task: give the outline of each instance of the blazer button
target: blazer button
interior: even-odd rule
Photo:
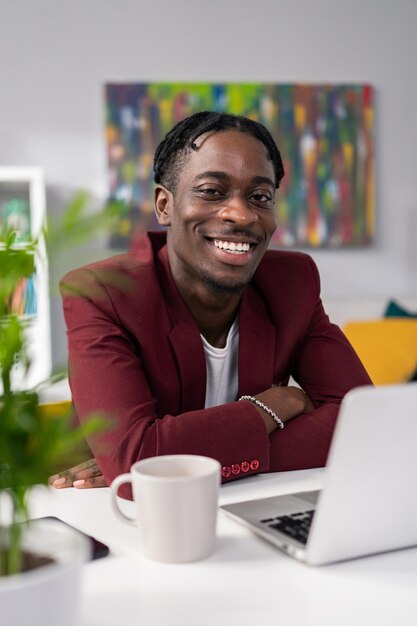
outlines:
[[[241,470],[240,469],[240,465],[238,464],[233,464],[231,467],[231,472],[236,475],[238,475],[239,474]]]
[[[247,472],[249,471],[250,467],[249,463],[247,461],[243,461],[245,462],[242,462],[240,468],[241,466],[241,471],[246,473]]]
[[[256,459],[255,459],[250,462],[250,468],[255,471],[259,468],[259,461]]]
[[[230,477],[231,473],[231,468],[228,466],[223,466],[221,471],[222,475],[223,478],[227,478]]]

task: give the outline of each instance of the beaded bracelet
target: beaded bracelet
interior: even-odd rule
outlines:
[[[255,397],[247,395],[239,397],[239,401],[243,400],[247,400],[253,403],[258,406],[271,416],[278,426],[279,430],[284,428],[284,423],[278,416],[275,412],[262,402],[256,399]]]

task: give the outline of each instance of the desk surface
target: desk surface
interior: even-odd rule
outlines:
[[[109,545],[113,555],[84,565],[82,588],[83,598],[83,626],[197,626],[247,626],[273,624],[290,624],[294,626],[374,626],[415,626],[417,622],[417,548],[394,552],[318,568],[313,568],[293,560],[223,514],[219,513],[216,551],[210,558],[196,563],[177,565],[168,565],[150,562],[141,556],[137,530],[117,520],[111,508],[109,488],[79,491],[72,489],[58,491],[40,488],[33,496],[31,510],[34,517],[54,515]],[[224,485],[221,489],[220,503],[321,488],[326,470],[317,469],[304,471],[253,476]],[[128,513],[133,505],[129,502],[122,502]]]

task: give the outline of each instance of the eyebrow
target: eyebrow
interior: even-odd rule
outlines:
[[[195,176],[194,181],[198,181],[205,178],[212,178],[224,181],[230,179],[229,175],[222,171],[205,171]],[[268,177],[260,176],[256,176],[250,181],[254,184],[266,184],[270,185],[275,189],[275,183]]]

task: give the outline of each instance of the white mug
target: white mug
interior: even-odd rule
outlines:
[[[113,507],[117,515],[124,521],[138,526],[142,536],[142,543],[145,556],[152,560],[170,563],[194,561],[207,557],[214,551],[218,501],[221,470],[220,463],[214,459],[202,456],[190,455],[168,455],[153,457],[134,463],[130,472],[118,476],[111,484],[111,491]],[[137,510],[134,519],[127,516],[119,507],[117,496],[119,486],[131,482],[133,495]]]

